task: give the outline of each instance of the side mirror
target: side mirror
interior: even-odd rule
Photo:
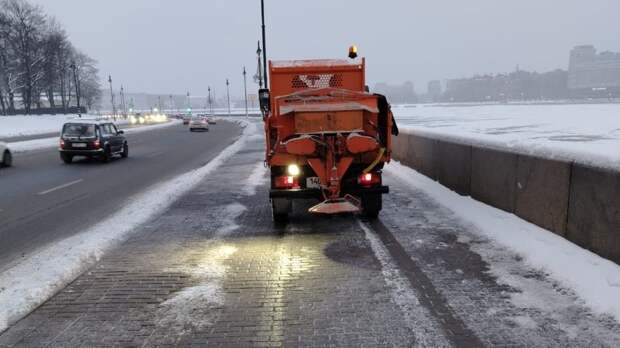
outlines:
[[[122,135],[125,133],[123,130],[119,130],[117,134]]]
[[[268,113],[270,110],[270,93],[269,89],[259,89],[259,102],[261,110],[265,113]]]

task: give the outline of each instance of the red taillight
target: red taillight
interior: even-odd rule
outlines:
[[[275,178],[275,187],[281,189],[286,189],[299,188],[299,182],[297,177],[291,176],[280,176]]]
[[[381,180],[380,175],[375,173],[362,173],[358,178],[358,183],[361,185],[366,186],[370,186],[375,184],[379,184]]]
[[[94,148],[99,148],[100,146],[100,140],[98,139],[96,140],[92,143],[92,144]]]
[[[64,139],[61,138],[59,144],[60,148],[63,149],[65,148],[65,143]]]

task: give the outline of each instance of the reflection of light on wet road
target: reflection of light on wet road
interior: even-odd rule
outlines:
[[[235,254],[238,249],[230,244],[221,244],[217,242],[208,244],[204,250],[202,244],[186,252],[181,256],[182,264],[180,269],[169,269],[170,272],[182,272],[190,276],[195,284],[176,292],[172,297],[160,304],[157,323],[161,327],[173,328],[181,333],[189,333],[188,328],[201,329],[214,323],[219,313],[217,309],[224,304],[224,294],[222,290],[223,279],[226,274],[227,267],[224,262]]]

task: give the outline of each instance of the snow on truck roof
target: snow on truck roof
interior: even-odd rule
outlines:
[[[354,67],[363,65],[363,59],[358,58],[356,59],[320,59],[298,60],[289,60],[271,61],[271,66],[274,68],[285,68],[308,67]]]

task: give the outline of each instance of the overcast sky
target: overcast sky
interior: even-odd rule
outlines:
[[[408,80],[413,81],[418,92],[425,92],[427,80],[463,77],[478,73],[492,73],[512,71],[518,65],[523,69],[541,71],[567,67],[569,49],[578,44],[593,44],[600,50],[620,51],[620,1],[616,0],[353,0],[265,0],[267,12],[267,47],[270,59],[345,57],[350,44],[357,43],[361,55],[367,58],[368,81],[371,86],[378,82],[401,83]],[[231,78],[231,93],[242,95],[242,66],[246,64],[250,77],[256,72],[256,45],[260,35],[260,0],[33,0],[62,23],[76,46],[99,61],[102,81],[111,73],[116,84],[124,83],[130,92],[169,93],[185,93],[188,89],[194,95],[206,95],[208,84],[219,90],[225,89],[225,78]]]

